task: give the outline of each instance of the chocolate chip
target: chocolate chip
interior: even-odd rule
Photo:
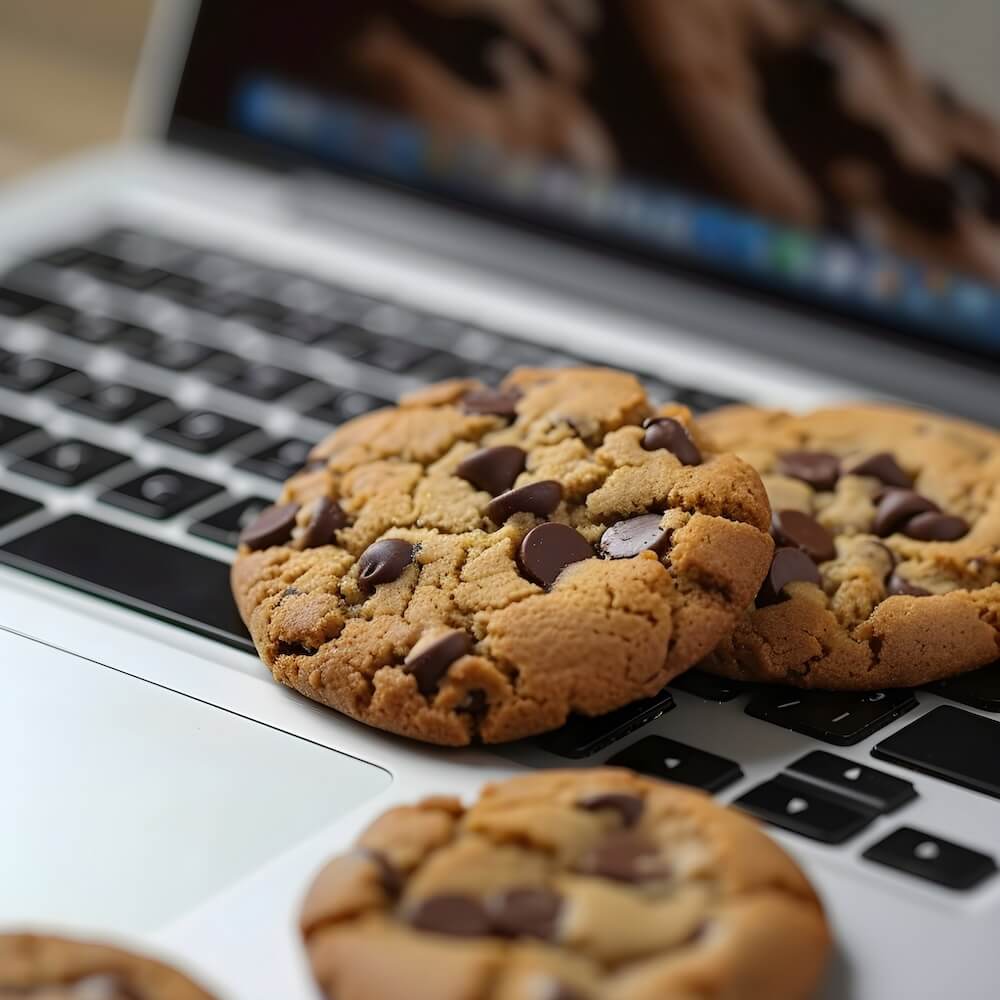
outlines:
[[[758,593],[756,600],[757,608],[779,603],[784,597],[783,588],[790,583],[799,581],[821,585],[821,578],[816,565],[809,556],[798,548],[784,547],[776,550],[767,576]]]
[[[657,857],[657,845],[631,831],[624,830],[614,832],[608,835],[582,859],[580,869],[585,874],[595,875],[617,881],[636,883],[665,876],[667,873],[661,859]]]
[[[489,935],[491,931],[490,920],[483,906],[476,899],[456,894],[443,894],[422,899],[409,914],[409,923],[419,930],[459,937],[477,937]]]
[[[505,492],[494,498],[486,508],[487,516],[497,525],[503,524],[514,513],[525,512],[541,516],[548,516],[557,508],[562,499],[563,493],[561,485],[553,480],[544,480]]]
[[[577,807],[589,811],[612,810],[618,813],[624,826],[630,827],[635,825],[644,811],[645,803],[641,797],[620,793],[603,793],[589,796],[576,802]]]
[[[369,848],[361,848],[358,852],[374,865],[377,870],[380,883],[387,894],[392,897],[398,897],[402,890],[404,879],[402,874],[383,852]]]
[[[562,910],[563,900],[558,894],[546,888],[525,887],[509,889],[488,898],[486,905],[494,933],[511,938],[528,937],[551,941],[556,937],[558,919]]]
[[[401,539],[382,539],[373,543],[363,552],[358,561],[359,570],[358,581],[359,587],[366,593],[372,592],[377,585],[396,580],[413,561],[417,547]]]
[[[485,387],[471,390],[461,399],[460,406],[466,413],[484,415],[492,415],[507,418],[512,418],[516,416],[516,404],[521,397],[521,391],[515,388],[497,389]]]
[[[953,541],[963,537],[968,533],[970,526],[962,517],[934,512],[926,512],[917,515],[908,520],[902,528],[903,534],[914,539],[926,541]]]
[[[258,550],[281,544],[290,540],[300,506],[295,502],[281,505],[274,505],[264,508],[253,521],[242,530],[239,537],[239,542],[254,550]]]
[[[664,417],[662,418],[651,418],[644,423],[645,431],[642,441],[642,446],[646,451],[666,449],[676,456],[682,464],[692,466],[701,464],[702,458],[700,451],[691,439],[684,425],[672,418]]]
[[[631,558],[649,549],[661,556],[668,549],[672,534],[672,529],[664,529],[659,525],[663,517],[659,514],[648,514],[618,522],[608,527],[602,535],[599,544],[601,555],[609,559]]]
[[[333,542],[336,531],[345,527],[348,523],[348,517],[337,501],[322,496],[316,503],[302,538],[303,548],[311,548],[326,545]]]
[[[813,518],[799,511],[790,509],[777,511],[772,514],[771,534],[779,546],[788,546],[800,549],[816,562],[824,562],[835,558],[836,550],[833,537],[828,530]]]
[[[912,584],[907,581],[896,572],[892,572],[887,582],[887,592],[889,596],[911,596],[915,597],[930,596],[931,592],[923,588]]]
[[[525,467],[526,453],[516,446],[498,446],[479,450],[471,454],[458,465],[455,473],[477,488],[496,496],[508,490]]]
[[[873,531],[881,537],[886,537],[916,514],[927,512],[938,512],[939,508],[930,500],[911,490],[903,489],[888,489],[883,493],[876,510],[873,522]]]
[[[779,454],[776,468],[779,473],[805,482],[817,490],[832,490],[840,476],[840,462],[837,456],[826,452],[800,451],[790,451]]]
[[[901,488],[911,488],[912,480],[900,466],[893,455],[888,452],[881,452],[873,455],[859,462],[844,470],[846,474],[876,478],[886,486]]]
[[[552,586],[559,575],[568,565],[592,557],[594,550],[584,537],[566,524],[548,522],[534,527],[524,536],[518,551],[518,563],[525,576],[547,589]]]
[[[415,656],[411,653],[404,662],[403,671],[416,677],[418,689],[425,697],[437,692],[441,680],[453,662],[467,654],[472,647],[472,639],[466,632],[454,631],[443,636],[428,646]]]

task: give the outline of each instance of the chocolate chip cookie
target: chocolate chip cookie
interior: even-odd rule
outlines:
[[[182,974],[159,962],[111,947],[58,937],[29,934],[0,934],[0,1000],[212,1000],[211,996]]]
[[[311,964],[324,996],[346,1000],[643,1000],[725,997],[731,1000],[788,1000],[810,996],[821,974],[831,941],[819,902],[809,883],[787,855],[748,818],[718,806],[700,792],[608,768],[591,770],[541,772],[489,786],[471,808],[444,796],[387,812],[362,834],[353,850],[335,858],[319,873],[304,903],[301,923]]]
[[[653,408],[633,376],[601,369],[519,370],[495,390],[467,380],[443,384],[344,425],[314,450],[306,468],[287,482],[279,502],[245,530],[233,573],[234,594],[261,656],[278,681],[370,725],[436,743],[501,742],[557,728],[571,712],[598,715],[655,692],[712,649],[755,595],[772,557],[766,496],[756,471],[735,457],[704,448],[684,407]]]
[[[753,607],[703,666],[726,676],[820,688],[859,690],[918,685],[991,663],[1000,653],[1000,433],[926,412],[886,406],[856,405],[798,416],[772,410],[733,406],[705,416],[700,426],[719,448],[735,451],[760,470],[774,510],[772,528],[777,547],[770,571]]]

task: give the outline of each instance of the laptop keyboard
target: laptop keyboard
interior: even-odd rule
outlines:
[[[305,463],[311,446],[334,427],[433,380],[470,376],[494,383],[516,365],[551,366],[586,360],[453,318],[433,315],[316,278],[137,230],[114,228],[19,264],[0,280],[0,459],[10,473],[0,491],[0,561],[246,651],[254,649],[228,594],[228,561],[240,530],[277,495],[280,483]],[[677,707],[672,691],[802,734],[820,745],[848,747],[866,739],[919,705],[915,692],[831,693],[755,687],[691,670],[659,694],[600,718],[578,718],[533,742],[538,758],[584,761],[607,750],[612,762],[718,793],[744,777],[739,762],[663,736],[636,732]],[[917,798],[913,784],[817,748],[769,780],[743,793],[734,804],[775,825],[827,844],[847,843],[875,820]],[[1000,794],[1000,721],[949,706],[920,717],[876,745],[873,754],[896,765],[990,795]],[[977,886],[996,871],[992,858],[933,835],[902,826],[863,854],[871,862],[957,890]],[[989,712],[1000,712],[1000,663],[932,688],[937,695]],[[654,401],[680,401],[699,413],[735,401],[695,386],[678,385],[651,372],[637,372]],[[146,441],[156,448],[152,460],[144,459]],[[950,752],[956,738],[968,752]]]

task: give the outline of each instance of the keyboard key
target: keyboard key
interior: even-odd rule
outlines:
[[[5,286],[0,286],[0,317],[11,318],[17,318],[27,315],[48,304],[44,300]]]
[[[222,488],[214,483],[170,469],[161,467],[143,474],[102,494],[100,499],[104,502],[156,520],[164,520],[220,492]]]
[[[105,343],[123,330],[124,324],[108,317],[63,306],[50,306],[33,316],[32,320],[57,333],[91,344],[100,344]]]
[[[212,453],[233,441],[255,430],[254,425],[207,410],[195,410],[176,417],[169,423],[151,433],[151,437],[182,449],[202,454]]]
[[[863,852],[864,858],[953,889],[964,890],[972,888],[997,872],[996,862],[991,856],[969,849],[910,827],[902,827]]]
[[[266,507],[271,505],[273,501],[257,497],[251,497],[239,501],[215,513],[192,525],[188,530],[191,534],[214,541],[232,548],[236,548],[240,532],[248,524]]]
[[[480,363],[471,361],[443,351],[432,351],[423,361],[411,368],[408,374],[430,381],[464,377],[480,377],[483,367]]]
[[[77,261],[83,259],[90,252],[86,247],[74,245],[57,249],[38,258],[38,262],[56,268],[64,268],[73,266]]]
[[[228,564],[79,515],[69,515],[13,540],[0,549],[0,559],[18,568],[161,619],[252,653],[253,647],[230,596]]]
[[[165,397],[143,390],[119,383],[99,383],[86,378],[78,386],[74,386],[74,398],[64,404],[66,408],[98,420],[109,423],[117,423],[129,418],[154,405],[165,401]]]
[[[76,439],[71,439],[48,444],[45,448],[10,465],[11,471],[64,487],[75,487],[103,473],[127,460],[126,455]]]
[[[318,315],[302,312],[289,312],[280,323],[274,323],[269,328],[271,333],[305,344],[311,344],[323,338],[333,336],[340,323],[326,315]]]
[[[129,325],[117,331],[109,338],[108,343],[113,348],[139,360],[146,360],[159,346],[163,339],[161,335],[152,330],[137,326]]]
[[[929,689],[944,698],[972,706],[990,712],[1000,712],[1000,660],[990,665],[952,678],[929,685]]]
[[[211,348],[189,341],[167,338],[163,338],[158,345],[143,358],[146,363],[177,372],[185,372],[199,367],[216,354]]]
[[[725,758],[658,735],[650,735],[640,740],[607,761],[608,765],[625,767],[655,777],[700,788],[711,793],[717,792],[743,777],[743,772],[739,765]]]
[[[193,373],[199,378],[217,385],[223,384],[244,377],[249,366],[247,362],[237,356],[227,352],[219,351],[213,351],[202,360]]]
[[[800,778],[815,781],[830,787],[846,796],[858,798],[881,813],[891,812],[917,797],[916,791],[911,783],[886,773],[824,751],[814,751],[802,757],[789,766],[787,770]]]
[[[698,389],[678,387],[673,397],[675,401],[687,406],[696,414],[705,412],[729,405],[742,402],[742,400],[727,396]]]
[[[351,359],[358,359],[368,352],[376,340],[376,336],[369,332],[350,325],[341,325],[331,335],[322,337],[318,342],[320,346],[343,357]]]
[[[127,260],[97,251],[87,251],[73,262],[71,266],[101,279],[134,291],[140,291],[150,287],[166,276],[167,272],[147,265],[146,263]]]
[[[670,686],[708,701],[722,703],[730,701],[749,690],[749,685],[733,680],[716,676],[699,670],[689,670],[671,680]]]
[[[0,448],[32,432],[39,430],[39,426],[5,415],[0,415]]]
[[[758,786],[733,801],[733,805],[773,825],[824,843],[839,844],[856,834],[870,823],[876,815],[875,811],[809,784],[784,775],[780,775]]]
[[[272,365],[257,363],[251,363],[235,377],[227,381],[217,383],[230,391],[262,401],[273,401],[304,385],[309,381],[308,377]]]
[[[1000,799],[1000,722],[952,706],[941,706],[929,712],[875,746],[871,752],[876,757]]]
[[[283,482],[301,469],[306,462],[314,443],[300,439],[290,438],[269,445],[237,463],[237,467],[277,481]]]
[[[392,405],[390,400],[359,391],[343,390],[333,395],[325,402],[307,411],[305,415],[321,422],[336,425],[381,407]]]
[[[900,716],[916,707],[917,701],[911,690],[901,689],[878,692],[828,692],[781,688],[769,688],[754,695],[745,710],[748,715],[835,745],[847,746],[856,744]]]
[[[43,508],[42,504],[34,500],[0,489],[0,526],[4,526],[18,519]]]
[[[594,754],[629,735],[642,726],[658,718],[675,707],[674,699],[665,688],[657,696],[641,700],[602,716],[594,717],[572,716],[562,728],[537,738],[534,742],[541,748],[553,754],[571,759],[580,759]]]
[[[30,392],[43,387],[60,378],[72,373],[73,369],[39,357],[19,355],[9,355],[0,361],[0,387],[19,392]]]
[[[381,338],[381,342],[361,357],[362,362],[386,371],[399,374],[407,373],[416,366],[432,357],[433,352],[429,348],[406,341]]]

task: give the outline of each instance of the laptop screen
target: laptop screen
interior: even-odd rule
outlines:
[[[236,146],[381,181],[615,249],[626,250],[939,342],[1000,357],[1000,7],[994,0],[620,0],[313,0],[203,0],[175,108],[172,135],[250,140]]]

